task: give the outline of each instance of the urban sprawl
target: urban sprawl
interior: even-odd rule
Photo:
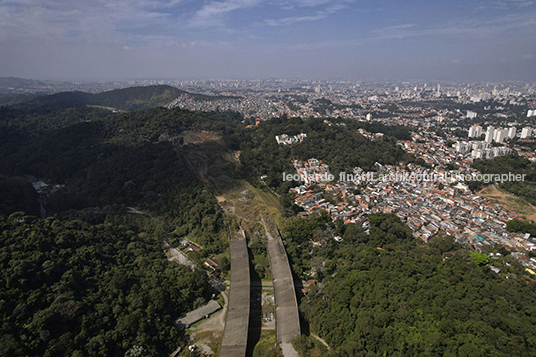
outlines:
[[[411,140],[398,140],[398,145],[424,162],[423,166],[409,163],[406,167],[375,164],[376,172],[366,172],[357,166],[351,173],[341,173],[336,177],[329,170],[329,166],[314,158],[304,162],[294,160],[295,173],[282,173],[284,181],[299,181],[291,191],[295,196],[295,203],[303,208],[305,215],[321,210],[327,210],[334,221],[343,220],[345,224],[354,223],[368,229],[368,215],[377,212],[393,213],[407,223],[416,236],[426,242],[437,233],[455,237],[456,241],[471,246],[480,251],[484,245],[505,247],[532,272],[536,269],[536,260],[527,258],[523,252],[536,249],[536,241],[528,234],[507,232],[506,224],[509,220],[520,218],[517,212],[510,211],[471,191],[467,181],[497,182],[525,180],[525,175],[483,175],[470,166],[475,159],[487,159],[516,152],[532,161],[536,160],[533,150],[526,144],[533,141],[533,130],[536,104],[535,85],[514,82],[497,84],[489,83],[473,84],[401,82],[393,83],[374,83],[343,81],[294,81],[288,80],[254,81],[224,81],[187,81],[173,84],[184,90],[220,97],[212,99],[200,99],[184,94],[167,106],[196,110],[230,110],[240,112],[252,126],[273,117],[313,117],[347,119],[387,125],[403,125],[411,129]],[[308,139],[305,133],[295,134],[281,133],[274,138],[279,145],[294,145]],[[371,140],[384,140],[384,134],[359,129],[360,134]],[[346,125],[341,121],[324,119],[326,125]],[[334,233],[334,240],[343,239]],[[497,274],[501,269],[491,266]]]
[[[166,106],[203,111],[237,111],[245,117],[245,125],[251,127],[273,117],[309,117],[332,118],[323,121],[328,125],[345,125],[343,119],[388,125],[403,125],[411,130],[411,139],[396,141],[399,146],[419,159],[421,165],[394,166],[375,164],[376,171],[371,174],[357,167],[352,171],[336,177],[330,173],[329,166],[314,158],[304,162],[293,161],[296,172],[282,173],[284,180],[300,181],[290,190],[295,196],[295,203],[304,208],[304,215],[321,210],[327,210],[333,219],[358,224],[367,230],[369,214],[379,212],[394,213],[409,225],[416,235],[425,242],[438,233],[452,235],[459,242],[470,245],[479,250],[486,245],[507,247],[531,272],[536,269],[536,260],[527,258],[523,251],[536,249],[536,241],[527,234],[507,232],[506,224],[509,220],[518,218],[518,213],[505,209],[470,190],[467,181],[478,180],[485,182],[522,181],[525,176],[508,175],[499,177],[483,175],[471,167],[474,160],[494,158],[514,152],[532,161],[536,161],[536,156],[532,147],[536,114],[536,84],[523,82],[485,83],[427,83],[420,81],[369,82],[346,80],[326,81],[305,80],[151,80],[109,84],[107,88],[141,85],[168,84],[186,91]],[[308,139],[305,133],[295,134],[281,133],[274,138],[279,145],[296,145]],[[384,134],[360,129],[359,133],[370,140],[384,140]],[[107,86],[101,83],[95,89]],[[333,235],[337,241],[343,238]]]

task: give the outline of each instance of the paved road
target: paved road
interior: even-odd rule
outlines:
[[[276,307],[275,317],[276,323],[276,339],[284,344],[284,345],[289,352],[284,356],[294,356],[292,345],[288,346],[292,340],[300,334],[299,316],[294,283],[287,255],[280,236],[273,237],[267,228],[263,218],[262,220],[266,232],[268,252],[273,280],[274,291]]]
[[[249,323],[250,305],[250,283],[249,260],[247,247],[245,239],[231,239],[230,243],[231,267],[231,284],[229,294],[229,299],[228,310],[220,352],[220,357],[241,357],[246,355]]]

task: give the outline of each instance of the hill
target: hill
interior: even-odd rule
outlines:
[[[536,205],[536,164],[516,153],[510,155],[498,157],[492,159],[486,160],[481,159],[475,160],[472,166],[483,174],[505,174],[524,175],[523,181],[507,181],[498,183],[500,188],[525,200],[532,205]],[[480,189],[483,182],[474,182],[470,188]]]
[[[0,93],[10,93],[18,91],[16,90],[28,89],[32,89],[44,87],[47,83],[42,81],[26,79],[13,77],[0,77]]]
[[[46,82],[12,77],[0,77],[0,106],[9,106],[24,102],[27,102],[39,96],[42,96],[47,93],[48,83]]]
[[[163,106],[184,92],[174,87],[163,85],[157,85],[153,86],[132,87],[107,91],[96,94],[78,91],[66,92],[43,96],[33,99],[26,103],[19,105],[19,107],[28,106],[36,109],[44,107],[69,108],[68,107],[89,105],[107,107],[125,111],[138,110],[144,110],[156,107]]]
[[[2,93],[2,88],[6,88],[7,84],[3,85],[0,82],[0,104],[21,110],[29,111],[42,111],[48,108],[62,109],[80,106],[94,106],[123,111],[145,110],[164,106],[180,96],[187,96],[196,101],[207,101],[225,98],[235,99],[239,97],[223,96],[213,96],[187,92],[168,85],[159,85],[131,87],[106,91],[94,94],[82,91],[68,91],[48,95],[32,94],[14,94],[9,91]]]

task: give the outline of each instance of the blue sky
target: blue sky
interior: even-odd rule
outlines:
[[[361,1],[345,0],[236,0],[206,1],[180,0],[39,0],[0,0],[0,76],[14,76],[39,79],[106,80],[149,78],[303,78],[326,79],[343,78],[358,79],[409,78],[467,80],[494,80],[523,79],[536,82],[536,3],[531,0],[438,1],[398,0]]]

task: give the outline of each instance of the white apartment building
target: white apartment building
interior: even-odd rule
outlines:
[[[521,135],[521,139],[523,139],[528,138],[532,136],[532,128],[528,127],[526,127],[522,129]]]
[[[516,129],[515,127],[511,127],[508,131],[508,137],[509,139],[513,139],[516,135]]]

